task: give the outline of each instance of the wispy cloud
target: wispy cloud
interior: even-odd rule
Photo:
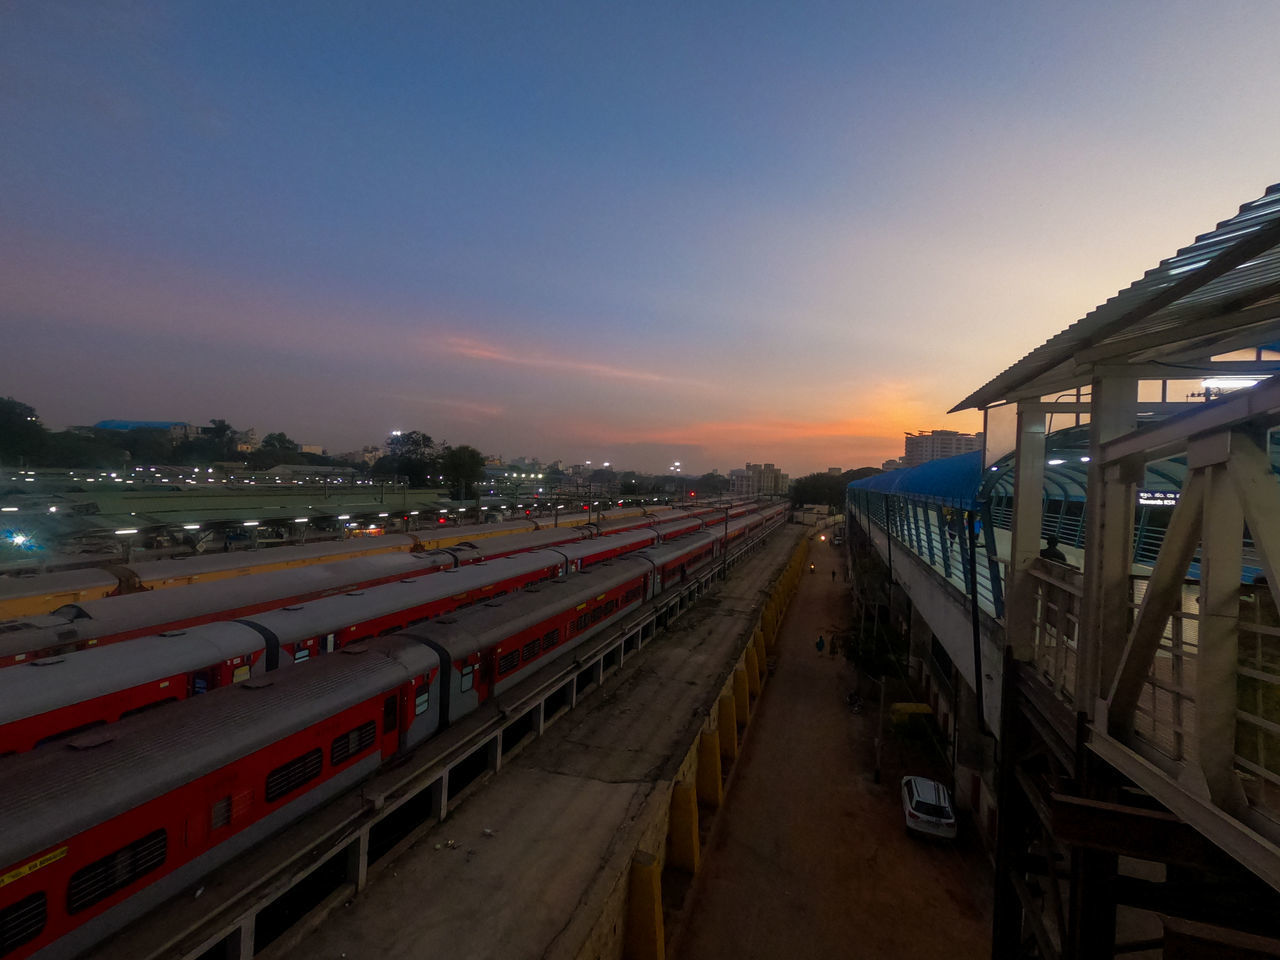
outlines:
[[[580,360],[569,357],[555,356],[532,351],[511,352],[475,339],[452,336],[444,340],[444,349],[454,354],[476,360],[541,369],[564,370],[604,379],[623,380],[652,383],[668,383],[685,382],[680,379],[657,371],[628,368],[597,362]]]

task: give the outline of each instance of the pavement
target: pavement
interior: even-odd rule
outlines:
[[[816,639],[849,630],[849,603],[841,550],[814,537],[810,554],[816,572],[804,576],[781,627],[775,665],[735,770],[729,799],[719,814],[683,922],[666,955],[680,960],[741,960],[945,957],[949,960],[989,958],[992,869],[970,826],[954,844],[922,840],[906,835],[899,791],[903,774],[926,774],[948,782],[948,759],[933,742],[886,736],[881,761],[881,783],[874,782],[878,703],[871,680],[858,681],[845,657],[816,652]],[[856,687],[869,697],[861,715],[851,714],[844,696]]]

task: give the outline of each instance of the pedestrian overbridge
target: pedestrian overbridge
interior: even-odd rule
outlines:
[[[950,720],[957,794],[993,842],[997,863],[993,957],[1095,957],[1159,950],[1181,957],[1280,956],[1280,497],[1275,430],[1280,421],[1280,188],[1279,184],[959,403],[984,414],[984,450],[851,483],[846,499],[855,596],[884,606],[909,638],[910,662],[930,697],[958,704],[962,721]],[[872,559],[889,589],[857,580]]]

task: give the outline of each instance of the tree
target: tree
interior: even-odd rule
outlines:
[[[468,499],[468,487],[484,477],[485,456],[476,449],[466,444],[456,447],[446,446],[439,460],[440,470],[451,489],[457,489],[461,500]]]
[[[24,465],[41,456],[46,446],[48,433],[39,421],[35,409],[10,397],[0,399],[0,461]]]
[[[397,458],[428,461],[436,454],[436,447],[431,437],[422,431],[395,432],[389,436],[386,444],[389,455]]]
[[[729,478],[716,472],[712,472],[703,475],[695,481],[694,488],[700,497],[708,497],[717,496],[727,493],[730,487]]]
[[[282,432],[274,432],[266,435],[261,442],[261,447],[266,450],[282,452],[297,452],[299,449],[299,445]]]

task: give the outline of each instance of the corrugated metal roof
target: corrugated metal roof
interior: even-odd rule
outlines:
[[[1128,287],[962,400],[951,411],[986,407],[1018,395],[1045,394],[1090,381],[1090,361],[1079,363],[1081,351],[1106,352],[1106,363],[1119,364],[1136,360],[1153,361],[1201,348],[1204,356],[1241,346],[1265,344],[1276,339],[1280,315],[1280,184],[1274,184],[1257,200],[1244,204],[1235,215],[1158,265]],[[1234,342],[1243,332],[1247,340],[1251,328],[1257,335],[1244,344]]]
[[[948,505],[969,508],[977,507],[979,488],[983,480],[982,451],[974,451],[953,457],[935,460],[913,467],[879,474],[849,483],[848,489],[903,494]]]

